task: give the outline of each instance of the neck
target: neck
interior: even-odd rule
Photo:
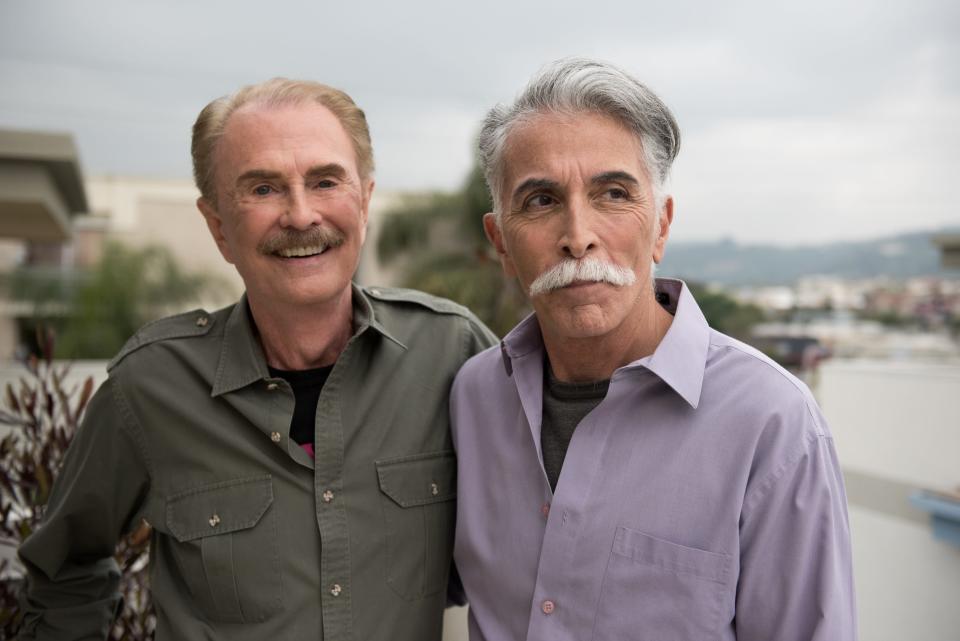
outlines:
[[[267,363],[272,368],[283,370],[307,370],[332,365],[344,349],[352,334],[352,290],[348,287],[344,292],[333,300],[308,306],[285,306],[248,299],[252,317],[257,328]]]
[[[674,317],[651,297],[650,303],[612,331],[599,337],[573,338],[558,335],[541,326],[544,345],[555,376],[562,382],[585,382],[609,380],[616,369],[653,353],[667,332]]]

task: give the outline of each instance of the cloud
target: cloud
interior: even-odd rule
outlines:
[[[472,163],[472,145],[482,116],[494,103],[511,99],[536,69],[549,60],[568,55],[593,55],[621,64],[662,95],[678,117],[685,136],[674,181],[679,207],[676,234],[691,237],[725,235],[744,240],[820,240],[956,222],[957,189],[951,186],[960,161],[957,127],[960,91],[959,4],[945,0],[921,0],[909,3],[836,3],[819,0],[786,5],[755,0],[715,3],[544,2],[520,3],[495,0],[482,4],[368,2],[350,5],[281,1],[266,5],[235,1],[140,3],[112,0],[44,2],[6,0],[0,30],[0,126],[69,129],[76,134],[87,173],[138,173],[189,176],[187,136],[196,112],[212,98],[274,75],[313,78],[347,89],[367,112],[373,131],[381,189],[456,188]]]

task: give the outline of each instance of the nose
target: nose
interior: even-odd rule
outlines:
[[[563,230],[558,242],[558,247],[565,257],[577,259],[582,258],[597,247],[597,236],[592,226],[592,213],[586,205],[570,203],[562,217]]]
[[[303,186],[294,186],[289,189],[286,205],[286,210],[281,220],[281,225],[299,230],[305,230],[320,222],[320,216],[313,208],[306,195]]]

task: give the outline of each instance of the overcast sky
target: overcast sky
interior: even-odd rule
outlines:
[[[537,68],[551,59],[572,55],[599,57],[623,66],[656,91],[675,112],[684,138],[671,183],[677,204],[673,238],[686,241],[728,237],[747,242],[801,243],[876,237],[901,231],[960,224],[960,3],[955,0],[739,2],[470,2],[293,2],[0,0],[0,127],[69,131],[77,138],[85,173],[189,177],[189,129],[205,103],[244,84],[277,75],[315,79],[346,89],[365,110],[372,128],[379,189],[455,189],[471,164],[477,125],[491,104],[510,100]]]

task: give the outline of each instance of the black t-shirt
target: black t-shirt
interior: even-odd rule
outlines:
[[[557,380],[545,355],[544,362],[544,376],[543,405],[541,431],[541,448],[544,466],[551,488],[555,491],[570,441],[577,426],[606,396],[610,380],[584,383],[568,383]]]
[[[314,442],[315,418],[319,397],[323,387],[334,365],[330,365],[326,367],[304,370],[287,371],[268,367],[271,376],[282,378],[290,384],[295,396],[295,407],[290,428],[290,437],[300,445],[308,444],[312,446]]]

